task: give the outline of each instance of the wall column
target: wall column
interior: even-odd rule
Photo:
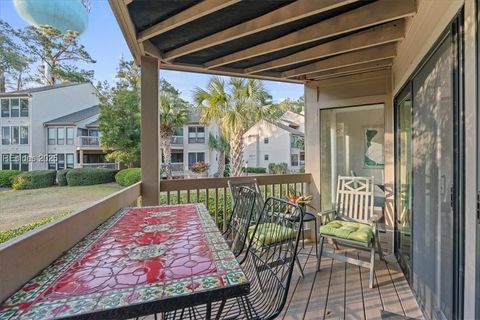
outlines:
[[[159,204],[160,180],[160,160],[159,135],[159,98],[158,94],[159,86],[159,77],[158,60],[155,58],[143,56],[141,58],[141,158],[142,202],[143,206],[154,206]]]
[[[79,164],[80,168],[83,168],[83,157],[84,159],[83,149],[80,149],[79,154]]]

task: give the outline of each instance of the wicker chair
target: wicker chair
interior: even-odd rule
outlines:
[[[217,315],[217,319],[246,319],[269,320],[278,316],[282,310],[286,302],[293,270],[297,255],[298,244],[300,237],[301,225],[303,221],[303,211],[300,207],[278,198],[268,198],[265,204],[257,224],[251,226],[248,235],[250,240],[245,258],[242,264],[243,270],[250,281],[251,285],[250,293],[246,296],[236,298],[216,303],[212,307],[212,315]],[[165,314],[165,319],[204,319],[206,314],[206,306],[200,306],[193,308],[179,310]]]

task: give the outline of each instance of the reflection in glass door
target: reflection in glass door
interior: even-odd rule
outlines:
[[[396,219],[396,254],[400,264],[408,280],[411,281],[411,239],[412,223],[411,219],[412,201],[412,110],[412,101],[409,89],[407,92],[400,94],[399,100],[396,104],[396,149],[396,192],[397,206],[396,210],[397,214]]]

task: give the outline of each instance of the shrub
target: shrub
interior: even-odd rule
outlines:
[[[35,189],[49,187],[54,185],[56,176],[56,170],[35,170],[37,171],[24,172],[16,176],[14,183],[12,185],[13,189],[17,190],[30,189]]]
[[[141,168],[127,168],[129,169],[124,169],[118,172],[115,176],[115,180],[119,185],[124,186],[129,186],[134,184],[140,181],[141,179]]]
[[[66,178],[69,186],[75,186],[90,185],[107,183],[115,181],[115,175],[118,171],[117,170],[101,168],[81,168],[69,170],[66,175]]]
[[[68,185],[68,183],[66,177],[67,173],[74,169],[65,169],[63,170],[59,170],[57,173],[57,184],[60,186],[64,186]]]
[[[208,170],[209,166],[210,165],[202,161],[198,162],[196,162],[192,164],[191,169],[192,172],[197,173],[202,173]]]
[[[286,174],[288,171],[288,164],[286,163],[269,163],[268,168],[270,174]]]
[[[2,243],[19,236],[27,232],[35,229],[43,225],[58,219],[66,215],[67,214],[61,214],[56,216],[48,217],[44,218],[35,222],[18,227],[13,229],[2,231],[0,231],[0,243]]]
[[[0,187],[11,187],[14,182],[15,179],[21,172],[17,170],[0,170]]]
[[[267,173],[267,172],[266,168],[260,167],[246,167],[248,168],[243,168],[243,172],[250,173],[258,174],[262,174]]]
[[[305,166],[301,166],[299,170],[300,173],[305,173]]]

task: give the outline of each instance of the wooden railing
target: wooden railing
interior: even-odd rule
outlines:
[[[231,194],[227,182],[229,180],[241,181],[253,178],[257,179],[262,195],[265,199],[271,196],[283,198],[287,195],[290,189],[303,194],[308,194],[311,180],[311,174],[287,174],[283,175],[264,175],[222,178],[208,178],[190,179],[168,180],[161,180],[160,187],[160,200],[161,204],[169,204],[204,203],[209,210],[218,225],[225,229],[228,217],[231,212],[232,206]]]

